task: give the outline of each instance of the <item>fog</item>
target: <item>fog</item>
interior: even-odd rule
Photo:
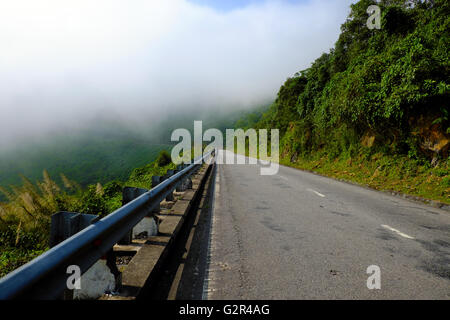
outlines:
[[[210,6],[184,0],[157,1],[83,0],[16,0],[0,2],[0,147],[14,143],[21,138],[36,137],[51,130],[78,128],[100,117],[112,118],[125,123],[144,122],[149,124],[172,112],[192,110],[222,110],[253,107],[274,99],[281,84],[297,71],[307,68],[321,53],[329,50],[337,39],[341,26],[349,12],[350,0],[270,1],[250,1],[248,5],[225,10]]]

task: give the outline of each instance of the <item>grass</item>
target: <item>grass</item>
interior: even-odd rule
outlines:
[[[0,277],[1,277],[36,257],[49,249],[48,243],[49,237],[51,215],[59,211],[64,211],[97,214],[102,217],[114,211],[122,206],[122,187],[127,186],[151,189],[151,179],[153,175],[164,175],[168,169],[174,169],[175,165],[170,160],[170,155],[166,152],[160,152],[160,156],[154,161],[140,168],[135,168],[125,182],[119,180],[111,181],[103,185],[99,183],[90,185],[85,188],[61,175],[62,185],[51,179],[48,172],[44,170],[43,179],[34,183],[22,176],[22,186],[15,186],[10,190],[0,187],[0,193],[4,194],[7,202],[0,202]]]
[[[126,180],[133,169],[138,166],[142,166],[156,159],[160,151],[170,149],[170,145],[152,144],[140,141],[129,141],[125,139],[101,138],[88,140],[78,139],[66,144],[60,143],[53,143],[49,146],[38,146],[4,154],[0,155],[0,186],[7,188],[18,185],[22,182],[20,176],[25,176],[32,181],[40,179],[44,168],[53,176],[57,177],[57,182],[60,183],[59,174],[62,173],[82,186],[86,186],[90,184],[99,182],[103,184],[114,179]],[[0,201],[5,200],[4,196],[0,195]]]
[[[413,196],[417,196],[430,200],[438,201],[446,204],[450,204],[450,188],[449,165],[447,161],[434,168],[415,160],[412,160],[405,156],[389,156],[378,153],[371,156],[360,155],[353,158],[340,157],[332,159],[325,156],[313,158],[300,158],[291,163],[290,159],[282,158],[280,162],[281,164],[303,170],[309,170],[334,178],[346,180],[378,190],[383,191],[393,191]]]
[[[312,171],[332,178],[344,180],[381,191],[392,191],[412,196],[416,196],[429,200],[438,201],[450,205],[450,157],[447,161],[443,160],[435,167],[430,167],[429,162],[411,159],[407,156],[397,155],[394,156],[381,153],[369,154],[363,152],[353,158],[344,155],[334,158],[318,153],[314,156],[302,157],[298,157],[295,161],[291,161],[291,156],[280,157],[280,164],[298,169]],[[248,156],[248,148],[245,155]]]
[[[2,248],[0,255],[0,277],[2,277],[35,258],[45,252],[48,248],[37,250],[28,250],[12,247],[7,248]]]

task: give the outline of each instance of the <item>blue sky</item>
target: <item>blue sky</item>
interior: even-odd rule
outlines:
[[[189,0],[190,2],[204,6],[207,6],[215,9],[218,11],[233,11],[231,10],[242,8],[252,4],[256,4],[265,2],[268,0]],[[278,0],[278,2],[291,3],[306,3],[310,0]]]

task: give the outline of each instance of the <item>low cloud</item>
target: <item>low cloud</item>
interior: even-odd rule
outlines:
[[[313,60],[333,46],[349,10],[350,0],[312,0],[295,3],[279,1],[254,2],[246,7],[224,12],[183,0],[158,1],[90,0],[63,1],[55,0],[15,0],[1,2],[0,10],[0,145],[5,145],[17,138],[45,132],[49,129],[77,127],[89,120],[103,115],[131,121],[153,119],[177,110],[220,109],[248,107],[267,102],[274,98],[283,81],[297,71],[307,68]]]

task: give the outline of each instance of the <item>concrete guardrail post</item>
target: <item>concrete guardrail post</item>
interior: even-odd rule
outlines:
[[[168,179],[169,178],[174,174],[174,170],[167,170],[165,177],[164,175],[164,180]],[[174,201],[174,199],[173,192],[169,193],[166,197],[166,201]]]
[[[180,189],[183,189],[180,191],[184,191],[188,189],[192,189],[192,182],[190,176],[186,176],[188,177],[184,178],[180,184]],[[190,165],[188,164],[182,164],[182,169],[184,169]]]
[[[153,188],[157,186],[161,181],[161,177],[159,176],[152,176],[152,183],[151,187]],[[152,211],[154,213],[160,213],[161,210],[160,205],[159,203]]]
[[[94,299],[98,298],[107,292],[117,291],[121,284],[121,274],[117,268],[115,261],[115,256],[112,248],[106,255],[104,259],[100,259],[83,274],[80,279],[81,289],[65,290],[62,298],[65,300],[82,299]],[[71,212],[59,212],[51,216],[50,246],[53,247],[92,224],[99,220],[99,216],[90,214],[86,214]]]
[[[61,242],[95,222],[99,220],[99,216],[97,215],[76,213],[72,212],[59,212],[51,215],[51,222],[50,239],[49,243],[50,247],[54,247]]]
[[[155,236],[158,232],[158,225],[154,215],[153,210],[149,210],[146,216],[131,230],[127,234],[119,243],[124,245],[131,244],[132,240],[137,238],[144,237]],[[123,198],[122,205],[124,205],[135,199],[145,193],[149,191],[149,190],[142,188],[128,187],[123,188]]]
[[[184,182],[184,179],[180,181],[176,187],[176,191],[179,192],[181,192],[185,190],[183,182]],[[183,170],[183,165],[178,165],[174,173],[176,174],[177,173]]]

